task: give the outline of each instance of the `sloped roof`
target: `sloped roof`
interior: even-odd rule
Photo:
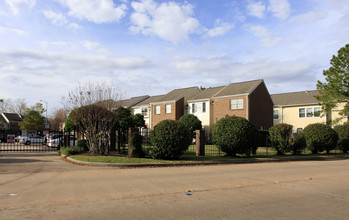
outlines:
[[[163,96],[160,100],[152,102],[155,103],[160,102],[173,101],[177,101],[182,98],[191,93],[192,92],[199,91],[199,88],[197,87],[188,87],[190,88],[185,88],[172,90],[172,91]]]
[[[148,105],[153,102],[158,102],[163,99],[163,97],[166,95],[160,95],[156,96],[152,96],[137,104],[132,107],[136,107]]]
[[[123,100],[122,100],[115,102],[113,106],[116,108],[121,107],[125,107],[127,108],[132,107],[145,100],[149,98],[151,96],[146,95],[145,96],[133,97],[129,99]]]
[[[22,118],[16,113],[4,113],[1,115],[5,116],[7,121],[12,122],[21,122],[22,120]]]
[[[220,92],[216,95],[215,94],[215,98],[229,96],[237,95],[250,94],[259,84],[263,82],[262,78],[258,80],[248,81],[244,82],[232,83],[227,86]]]
[[[202,91],[190,100],[188,101],[200,100],[209,99],[211,98],[221,91],[221,90],[225,88],[225,86],[219,86],[221,87],[208,88]]]
[[[275,106],[285,106],[300,105],[319,104],[319,101],[314,97],[320,94],[319,93],[318,90],[311,90],[313,91],[309,91],[293,92],[287,93],[275,94],[271,95],[271,97],[273,101]]]

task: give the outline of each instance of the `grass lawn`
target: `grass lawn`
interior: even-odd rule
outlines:
[[[70,155],[71,158],[79,161],[101,163],[127,164],[172,164],[195,163],[209,163],[216,162],[214,163],[237,162],[245,162],[268,161],[296,160],[316,159],[320,160],[325,159],[334,159],[339,157],[344,158],[349,158],[349,154],[332,153],[327,155],[325,154],[310,155],[310,154],[293,155],[287,154],[289,155],[255,155],[248,157],[239,157],[217,156],[211,156],[209,155],[197,157],[195,154],[190,155],[188,154],[183,155],[179,160],[163,160],[153,159],[149,157],[145,158],[128,158],[125,156],[106,156],[74,155]]]

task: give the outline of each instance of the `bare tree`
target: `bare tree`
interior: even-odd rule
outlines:
[[[27,104],[25,100],[26,99],[22,99],[18,98],[18,99],[11,100],[13,99],[2,99],[1,106],[1,110],[2,112],[11,113],[17,113],[22,116],[26,115],[26,114],[28,110]]]
[[[51,130],[57,130],[55,131],[61,130],[61,128],[67,117],[68,113],[68,111],[62,108],[58,109],[56,109],[52,118],[50,118],[51,128]]]
[[[114,86],[104,83],[106,82],[98,83],[88,82],[83,86],[79,84],[75,89],[69,92],[67,96],[62,97],[61,102],[66,110],[71,111],[76,108],[93,104],[96,104],[102,106],[108,110],[111,110],[114,106],[115,102],[123,98],[124,98],[125,94],[122,90]]]

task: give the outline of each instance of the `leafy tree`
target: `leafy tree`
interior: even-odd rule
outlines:
[[[75,130],[76,132],[78,129],[71,116],[72,113],[70,113],[65,121],[65,125],[64,130],[70,132]]]
[[[44,121],[45,121],[44,117],[41,116],[40,112],[33,110],[29,110],[27,114],[24,118],[22,122],[19,123],[21,129],[24,130],[35,130],[39,131],[44,129]]]
[[[195,136],[194,131],[202,129],[202,123],[195,115],[191,114],[186,114],[188,115],[183,115],[178,121],[184,125],[191,133],[193,136],[194,138]]]
[[[326,82],[317,81],[317,88],[320,94],[316,97],[322,104],[325,112],[329,112],[340,103],[345,103],[345,107],[340,111],[340,114],[345,117],[349,117],[349,54],[349,44],[339,49],[337,56],[333,55],[331,62],[331,66],[328,70],[324,70],[323,74],[326,78]]]
[[[138,113],[138,114],[133,115],[133,127],[140,128],[144,128],[146,127],[144,117],[143,115]]]
[[[113,111],[116,120],[115,131],[117,131],[118,135],[118,152],[120,152],[120,148],[122,144],[126,141],[126,136],[123,134],[126,134],[129,128],[135,127],[139,128],[141,127],[145,127],[145,125],[144,116],[140,114],[133,115],[131,114],[131,110],[129,108],[119,107]]]
[[[88,140],[88,145],[90,153],[96,154],[100,154],[104,155],[108,154],[111,148],[111,131],[115,126],[116,122],[114,114],[106,109],[100,106],[96,105],[89,105],[78,108],[71,113],[72,120],[77,127],[84,135]]]

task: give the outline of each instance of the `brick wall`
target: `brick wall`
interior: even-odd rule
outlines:
[[[168,103],[156,104],[152,105],[152,128],[150,129],[154,129],[155,126],[160,122],[164,120],[170,119],[171,120],[176,120],[176,103],[174,102],[170,103]],[[171,113],[165,113],[166,104],[171,104]],[[155,114],[155,110],[156,106],[160,106],[160,114]]]
[[[227,116],[238,116],[243,117],[247,119],[247,103],[246,96],[235,96],[237,97],[222,98],[214,99],[213,110],[213,119],[214,123],[218,122],[216,121]],[[239,109],[233,110],[230,109],[230,100],[233,99],[243,99],[243,109]]]
[[[273,103],[269,93],[264,83],[262,83],[257,87],[249,97],[249,107],[250,105],[249,118],[250,122],[255,125],[257,129],[262,129],[260,128],[266,129],[270,128],[273,124]]]

